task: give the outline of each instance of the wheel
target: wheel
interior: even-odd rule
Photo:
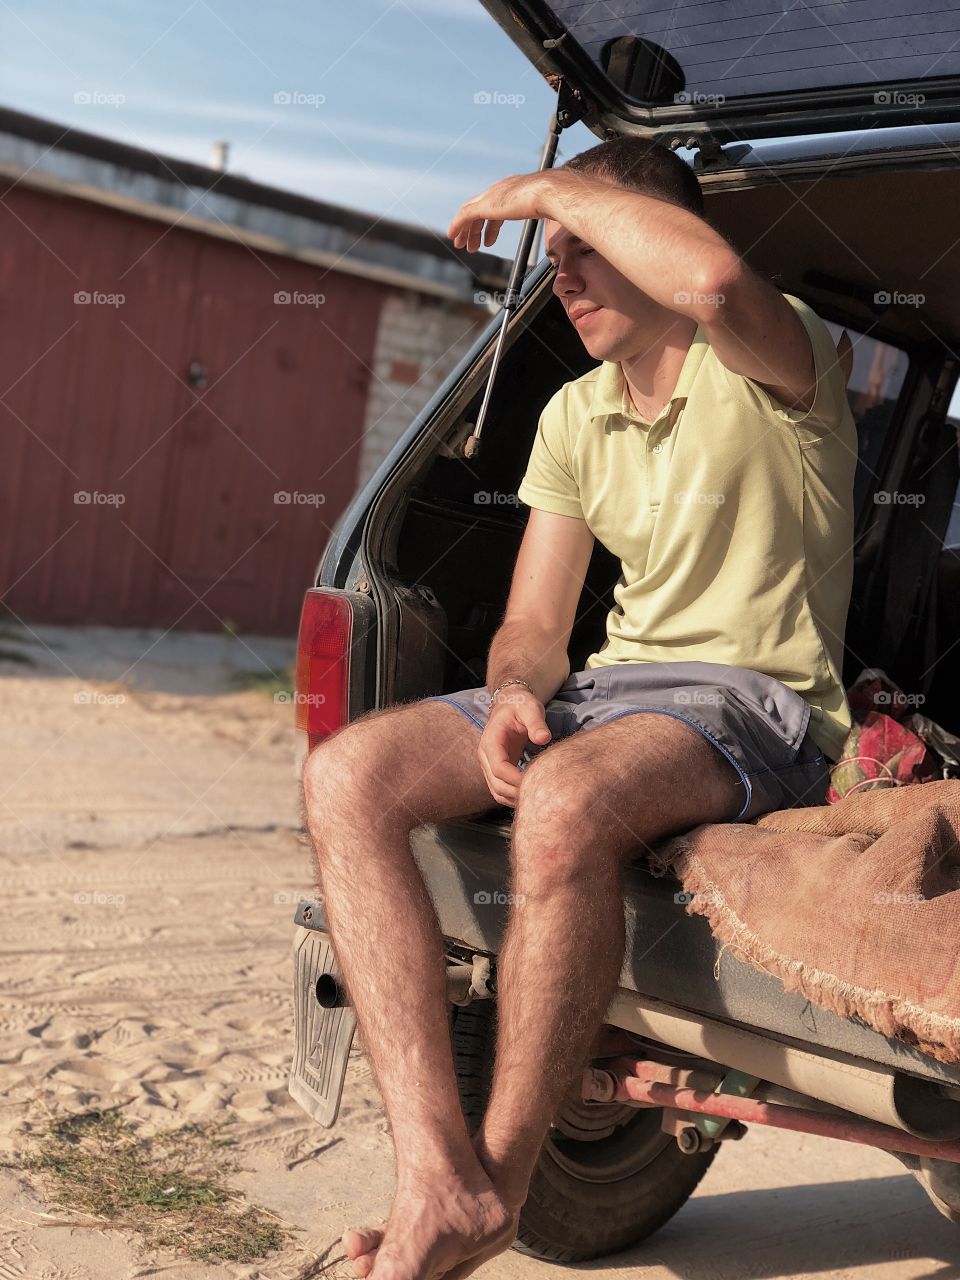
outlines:
[[[717,1147],[687,1155],[681,1152],[674,1138],[661,1130],[661,1108],[635,1108],[616,1103],[607,1105],[565,1104],[545,1140],[521,1214],[515,1249],[549,1261],[571,1263],[600,1257],[628,1248],[651,1235],[681,1208],[702,1178],[716,1154]],[[489,1094],[495,1041],[496,1001],[485,999],[454,1009],[452,1028],[454,1055],[463,1112],[472,1135],[479,1126]]]

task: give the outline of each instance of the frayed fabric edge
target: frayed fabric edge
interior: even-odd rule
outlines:
[[[944,1063],[960,1064],[960,1019],[932,1013],[911,1001],[877,990],[871,991],[846,981],[836,975],[806,966],[803,961],[791,958],[769,946],[738,917],[687,845],[681,852],[658,860],[659,874],[673,871],[680,877],[684,890],[693,895],[686,907],[687,913],[705,916],[714,936],[742,960],[780,979],[786,990],[798,992],[816,1004],[842,1018],[858,1016],[883,1035],[895,1038]]]

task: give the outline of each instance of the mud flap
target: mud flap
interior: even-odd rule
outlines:
[[[316,994],[317,980],[324,974],[340,975],[328,935],[320,930],[304,928],[298,924],[294,941],[294,978],[295,1038],[293,1059],[288,1088],[291,1097],[320,1125],[332,1128],[337,1118],[357,1017],[352,1007],[324,1008],[318,1002]]]

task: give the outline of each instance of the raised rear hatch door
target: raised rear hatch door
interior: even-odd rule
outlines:
[[[677,136],[682,142],[707,132],[716,141],[805,134],[960,119],[960,0],[923,0],[908,4],[891,0],[809,0],[552,0],[481,0],[485,7],[542,74],[552,81],[559,76],[583,99],[593,131]]]

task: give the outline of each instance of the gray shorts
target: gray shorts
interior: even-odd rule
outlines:
[[[518,764],[521,771],[537,753],[580,730],[589,730],[635,712],[652,712],[685,721],[718,749],[737,770],[743,789],[743,806],[734,821],[748,821],[770,810],[825,804],[831,766],[807,732],[811,708],[799,694],[771,676],[742,668],[707,662],[617,663],[572,673],[545,707],[545,717],[553,739],[543,747],[528,743]],[[482,731],[487,721],[489,696],[485,686],[427,698],[423,701],[445,701],[455,706]]]

